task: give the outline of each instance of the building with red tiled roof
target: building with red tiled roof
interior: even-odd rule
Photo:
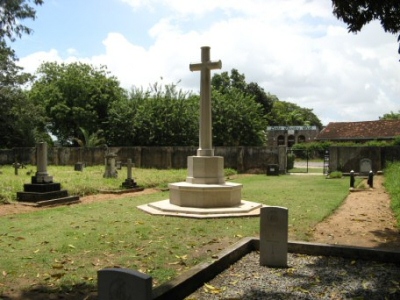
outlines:
[[[316,139],[317,141],[354,142],[364,143],[364,142],[376,140],[380,141],[385,140],[389,141],[394,139],[396,137],[400,136],[400,120],[378,120],[376,121],[348,122],[331,122],[317,135]]]

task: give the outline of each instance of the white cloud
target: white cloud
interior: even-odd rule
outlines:
[[[120,33],[112,32],[104,35],[102,54],[90,57],[79,57],[79,49],[67,52],[67,57],[60,57],[61,49],[35,53],[21,59],[21,64],[31,73],[43,60],[62,61],[74,61],[79,60],[97,65],[107,65],[112,74],[118,77],[126,89],[133,85],[146,87],[163,77],[165,83],[181,81],[180,87],[199,91],[199,74],[189,72],[189,64],[200,60],[200,46],[211,46],[211,58],[215,60],[222,59],[223,71],[229,72],[233,67],[245,74],[247,82],[255,81],[267,91],[277,95],[280,100],[293,102],[303,107],[312,108],[325,124],[331,121],[355,121],[376,119],[386,113],[399,110],[400,78],[396,39],[393,35],[385,34],[379,23],[374,22],[367,26],[357,35],[348,33],[346,27],[333,17],[330,1],[280,0],[265,1],[261,0],[238,1],[210,0],[121,0],[142,13],[157,11],[161,18],[151,27],[142,31],[152,40],[148,48],[133,43]]]

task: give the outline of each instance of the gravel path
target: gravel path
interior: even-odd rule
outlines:
[[[230,300],[295,299],[363,299],[367,300],[382,299],[400,299],[400,266],[395,264],[380,263],[360,260],[355,260],[333,257],[328,257],[288,254],[288,268],[276,268],[260,267],[259,262],[259,255],[256,251],[246,256],[189,296],[185,300],[212,300],[221,299]]]
[[[351,299],[355,300],[394,299],[400,299],[400,265],[368,261],[329,257],[288,254],[288,268],[276,268],[260,267],[259,262],[259,256],[258,252],[252,252],[223,272],[185,299],[190,300],[206,300],[223,299],[227,300],[300,299]],[[367,247],[399,249],[400,242],[398,230],[395,225],[395,220],[390,209],[390,199],[383,189],[382,178],[376,176],[375,189],[351,194],[339,210],[324,222],[318,224],[314,233],[314,242],[362,246]]]

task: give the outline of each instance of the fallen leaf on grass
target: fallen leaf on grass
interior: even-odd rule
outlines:
[[[61,264],[53,264],[52,267],[54,269],[63,269],[63,265]]]
[[[54,278],[59,279],[65,275],[65,273],[63,272],[59,273],[57,273],[51,274],[51,277]]]

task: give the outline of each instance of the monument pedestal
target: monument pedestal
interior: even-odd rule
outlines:
[[[45,206],[63,204],[70,204],[80,202],[79,196],[69,196],[67,191],[61,189],[61,183],[53,183],[53,177],[47,173],[47,144],[43,142],[37,144],[37,171],[35,175],[31,177],[31,184],[24,184],[24,192],[17,192],[17,200],[33,206]]]
[[[188,166],[188,175],[185,182],[173,183],[169,184],[170,194],[170,203],[176,205],[184,207],[208,208],[225,207],[232,207],[240,205],[241,199],[241,193],[242,185],[237,183],[225,183],[224,176],[224,161],[223,157],[217,156],[190,156],[187,158]]]
[[[222,184],[193,184],[184,182],[175,183],[169,184],[170,194],[169,192],[170,199],[170,203],[179,206],[184,207],[207,208],[232,207],[240,205],[241,201],[241,193],[242,185],[240,184],[231,182]]]
[[[32,184],[24,184],[24,192],[17,192],[17,201],[28,203],[29,205],[40,206],[45,206],[63,204],[70,204],[79,202],[79,196],[69,196],[67,190],[61,189],[60,183],[46,182],[48,183],[37,183],[36,177],[32,177]]]
[[[258,216],[263,205],[258,203],[242,200],[241,197],[242,184],[224,181],[224,164],[223,157],[211,156],[212,157],[190,156],[188,159],[188,175],[185,182],[169,183],[169,199],[138,206],[139,209],[154,215],[165,215],[190,218],[214,218],[233,217]]]

